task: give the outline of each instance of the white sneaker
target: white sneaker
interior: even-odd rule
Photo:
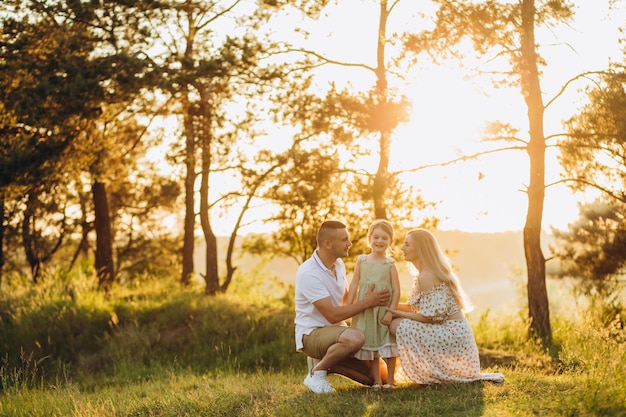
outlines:
[[[317,394],[321,394],[332,393],[336,391],[329,383],[326,378],[327,373],[324,371],[316,371],[313,375],[309,374],[307,376],[304,380],[304,385],[308,387],[311,391]]]

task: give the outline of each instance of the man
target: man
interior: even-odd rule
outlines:
[[[345,320],[371,307],[387,304],[390,298],[389,291],[374,291],[374,284],[363,299],[352,304],[345,304],[347,297],[347,283],[345,266],[341,258],[347,256],[351,244],[347,228],[343,223],[336,221],[324,221],[317,234],[317,248],[313,255],[300,266],[296,274],[295,295],[295,327],[296,349],[305,353],[312,358],[320,359],[304,380],[304,384],[312,391],[319,394],[335,392],[326,377],[328,372],[340,374],[363,384],[372,385],[373,379],[367,364],[352,357],[365,344],[365,336],[361,331],[347,326]]]

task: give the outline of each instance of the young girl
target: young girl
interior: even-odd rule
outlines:
[[[357,260],[353,278],[350,284],[348,299],[348,303],[353,303],[362,298],[374,283],[376,290],[388,289],[392,295],[388,306],[374,307],[366,310],[352,318],[351,326],[363,331],[366,337],[366,341],[362,349],[353,356],[362,360],[370,360],[372,364],[371,370],[374,378],[374,389],[395,387],[394,376],[396,359],[398,353],[395,341],[390,337],[389,326],[393,318],[391,313],[387,309],[396,309],[400,298],[400,287],[397,268],[393,259],[388,256],[394,233],[391,224],[385,220],[378,220],[371,225],[368,231],[368,242],[372,252],[367,255],[360,255]],[[379,364],[379,358],[384,358],[387,363],[388,373],[388,382],[383,387]]]

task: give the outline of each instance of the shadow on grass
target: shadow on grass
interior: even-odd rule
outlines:
[[[520,358],[517,356],[501,350],[494,350],[490,349],[480,348],[480,359],[481,367],[485,368],[498,367],[507,368],[511,368],[515,366],[520,364]]]
[[[559,368],[560,368],[558,355],[551,352],[547,352],[543,354],[529,354],[526,352],[515,352],[514,354],[507,351],[482,348],[479,348],[480,362],[482,372],[503,372],[506,377],[507,370],[522,369],[528,369],[547,375],[551,375],[560,373]]]
[[[484,411],[484,382],[461,384],[432,386],[402,385],[395,389],[374,391],[368,388],[357,386],[349,382],[343,383],[336,380],[332,383],[337,388],[337,393],[326,395],[317,395],[307,391],[292,398],[290,403],[282,406],[275,410],[277,416],[336,416],[347,417],[368,415],[373,417],[394,415],[427,417],[436,416],[461,416],[465,417],[482,416]]]

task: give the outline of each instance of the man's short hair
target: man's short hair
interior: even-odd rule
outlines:
[[[317,244],[319,248],[324,240],[331,240],[332,236],[331,233],[335,232],[334,231],[347,228],[347,226],[341,222],[332,220],[328,220],[323,222],[320,227],[317,234]]]

